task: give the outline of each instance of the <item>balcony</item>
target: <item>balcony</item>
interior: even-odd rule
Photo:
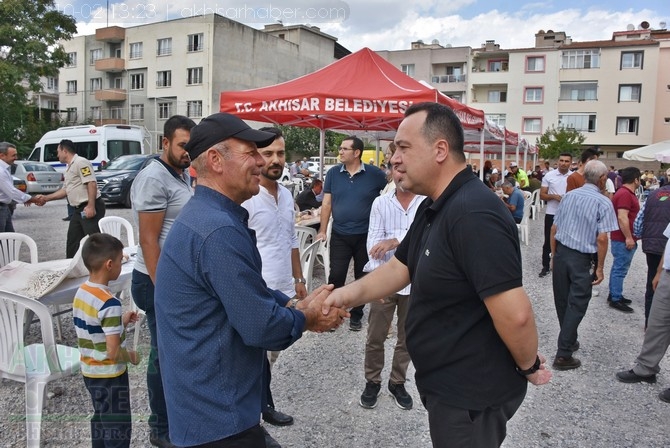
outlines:
[[[125,60],[121,58],[107,58],[103,59],[99,59],[95,61],[95,70],[112,73],[122,72],[125,68]]]
[[[99,101],[126,101],[127,97],[127,91],[124,89],[106,89],[104,90],[99,90],[95,92],[95,99]]]
[[[96,40],[105,42],[114,43],[119,43],[125,40],[125,29],[121,27],[116,26],[109,27],[96,29]]]
[[[464,73],[459,75],[433,75],[431,79],[432,79],[431,83],[461,83],[466,82],[466,76]]]
[[[119,124],[123,125],[127,124],[127,120],[120,118],[108,118],[106,119],[94,119],[94,125],[96,126],[100,126],[112,124]]]

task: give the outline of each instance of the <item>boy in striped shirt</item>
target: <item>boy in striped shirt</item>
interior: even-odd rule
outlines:
[[[123,244],[116,238],[108,234],[96,233],[89,236],[82,249],[82,259],[90,274],[88,281],[83,284],[76,293],[73,304],[73,318],[81,354],[81,368],[85,384],[91,395],[94,409],[94,414],[91,420],[91,435],[93,448],[129,447],[132,432],[128,374],[126,368],[127,361],[137,365],[141,359],[137,352],[125,349],[125,326],[129,323],[137,321],[137,312],[122,313],[120,300],[113,296],[108,287],[109,282],[118,278],[120,274],[123,254]]]

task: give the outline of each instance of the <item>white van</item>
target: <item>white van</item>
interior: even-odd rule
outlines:
[[[105,125],[97,127],[92,125],[80,125],[57,128],[59,129],[47,132],[36,144],[28,159],[28,160],[48,163],[59,171],[65,171],[65,165],[58,160],[57,153],[57,148],[61,140],[66,139],[73,141],[77,155],[89,159],[95,168],[106,165],[110,161],[121,155],[138,154],[143,154],[148,146],[144,141],[149,139],[149,134],[142,127],[131,125]]]

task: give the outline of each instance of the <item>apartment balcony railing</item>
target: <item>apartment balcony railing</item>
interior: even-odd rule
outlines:
[[[458,75],[432,75],[432,83],[459,83],[466,82],[466,74],[462,74]]]
[[[96,100],[101,101],[125,101],[127,98],[127,91],[124,89],[107,89],[103,90],[99,90],[95,92],[95,96]]]
[[[121,58],[107,58],[103,59],[99,59],[95,61],[95,68],[97,71],[110,72],[122,72],[125,68],[125,60]]]
[[[125,28],[117,26],[108,27],[96,29],[96,40],[101,41],[113,43],[117,43],[121,42],[125,40]]]

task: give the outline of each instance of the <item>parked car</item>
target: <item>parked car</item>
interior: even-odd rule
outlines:
[[[106,202],[123,204],[127,209],[131,207],[130,191],[133,182],[138,172],[154,159],[160,156],[156,154],[141,154],[137,155],[128,155],[120,156],[113,160],[100,171],[96,172],[96,181],[102,197]]]
[[[26,186],[26,192],[30,194],[45,194],[52,193],[60,189],[63,185],[64,177],[62,173],[56,171],[54,167],[46,163],[21,160],[17,160],[11,168],[11,171],[14,176],[24,181]]]
[[[27,192],[27,186],[25,181],[15,176],[11,176],[13,177],[13,183],[14,187],[23,192]]]

